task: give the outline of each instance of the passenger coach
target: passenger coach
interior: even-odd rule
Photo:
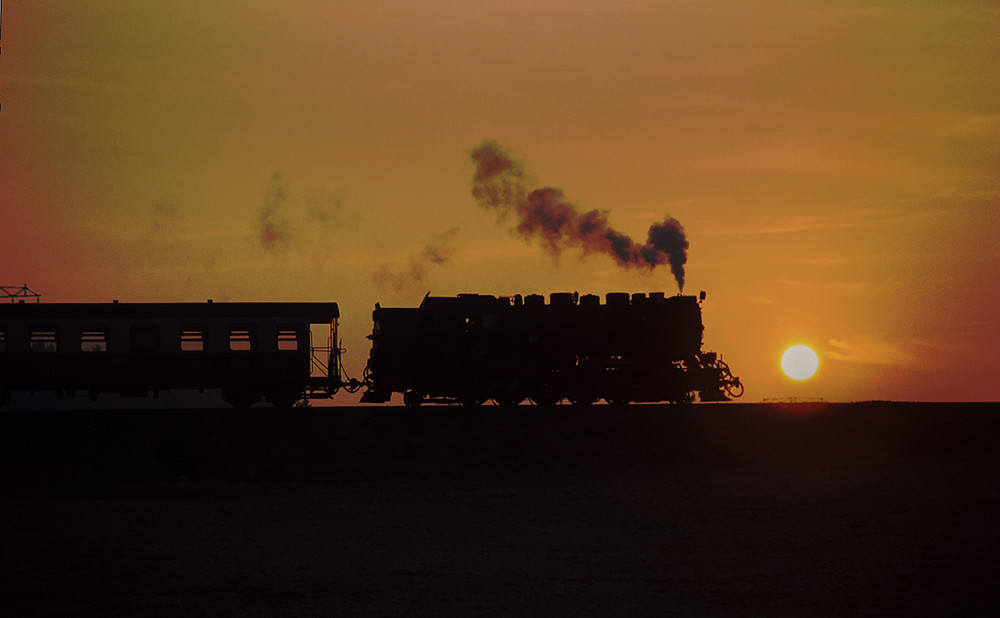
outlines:
[[[337,303],[207,303],[19,303],[0,306],[0,404],[7,402],[12,391],[55,391],[60,397],[80,390],[95,398],[101,393],[141,396],[176,389],[221,389],[225,400],[237,407],[248,407],[263,397],[280,408],[290,406],[306,396],[328,397],[339,388],[339,357],[336,346],[339,312]],[[315,347],[311,338],[314,330],[326,341]]]

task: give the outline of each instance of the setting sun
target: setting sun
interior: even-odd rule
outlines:
[[[812,377],[818,369],[819,361],[817,354],[810,347],[803,345],[796,345],[787,349],[784,353],[781,360],[781,367],[785,374],[790,378],[796,380],[805,380]]]

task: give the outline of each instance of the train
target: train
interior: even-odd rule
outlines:
[[[361,403],[388,403],[398,394],[407,407],[430,403],[514,406],[526,401],[539,405],[608,403],[659,402],[725,401],[743,394],[743,385],[716,353],[703,351],[702,303],[705,297],[653,293],[607,293],[604,299],[592,294],[563,293],[504,296],[469,294],[446,297],[426,295],[418,307],[381,307],[377,302],[372,315],[371,349],[362,379],[346,377],[338,331],[340,313],[336,302],[26,303],[24,299],[0,306],[0,404],[9,402],[12,393],[50,391],[61,397],[85,393],[95,400],[104,392],[136,397],[178,390],[218,390],[231,406],[244,409],[263,401],[282,408],[363,389]]]

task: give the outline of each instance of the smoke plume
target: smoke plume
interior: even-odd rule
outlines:
[[[380,286],[391,286],[395,291],[399,292],[422,282],[427,275],[428,269],[446,263],[450,258],[453,251],[452,241],[459,232],[459,228],[453,228],[432,238],[420,251],[413,253],[410,257],[410,264],[408,269],[393,269],[388,265],[384,265],[371,276],[372,282]]]
[[[291,243],[292,235],[289,222],[279,215],[279,211],[284,203],[288,200],[289,195],[283,176],[274,171],[265,194],[265,199],[258,216],[255,240],[264,249],[272,252],[287,249]]]
[[[514,230],[525,239],[539,238],[544,249],[556,256],[569,247],[579,247],[585,254],[596,253],[609,256],[619,265],[626,268],[652,268],[668,263],[679,288],[683,290],[688,244],[682,225],[670,216],[650,227],[645,244],[639,244],[609,225],[606,211],[593,210],[583,213],[565,199],[561,190],[547,187],[529,190],[522,165],[509,157],[497,142],[485,139],[470,155],[476,167],[473,178],[472,195],[482,207],[495,211],[502,222],[513,214],[517,219]]]

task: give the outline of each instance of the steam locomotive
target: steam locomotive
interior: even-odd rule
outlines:
[[[338,338],[339,307],[334,303],[23,303],[0,305],[0,405],[15,391],[54,391],[59,397],[83,392],[95,399],[102,393],[140,396],[178,389],[219,389],[228,403],[243,409],[263,399],[278,407],[289,407],[302,400],[330,398],[342,389],[353,393],[365,387],[361,402],[384,403],[401,392],[404,404],[443,403],[516,405],[527,399],[539,405],[551,405],[566,399],[575,404],[647,402],[691,402],[697,392],[701,401],[719,401],[742,395],[743,385],[714,353],[702,351],[701,297],[610,293],[603,304],[598,296],[554,293],[547,304],[543,295],[504,297],[470,294],[447,297],[426,296],[417,308],[374,308],[369,359],[362,381],[345,377]]]
[[[470,294],[453,297],[426,297],[417,309],[375,307],[372,345],[365,382],[371,385],[361,401],[385,402],[393,392],[403,393],[404,404],[455,401],[474,406],[491,399],[502,405],[515,405],[526,399],[545,406],[566,399],[581,406],[603,399],[611,403],[667,401],[690,402],[697,391],[702,401],[717,401],[742,394],[742,385],[715,354],[702,352],[702,321],[699,301],[696,297],[611,293],[603,305],[598,296],[555,293],[547,305],[541,295],[507,298]]]

